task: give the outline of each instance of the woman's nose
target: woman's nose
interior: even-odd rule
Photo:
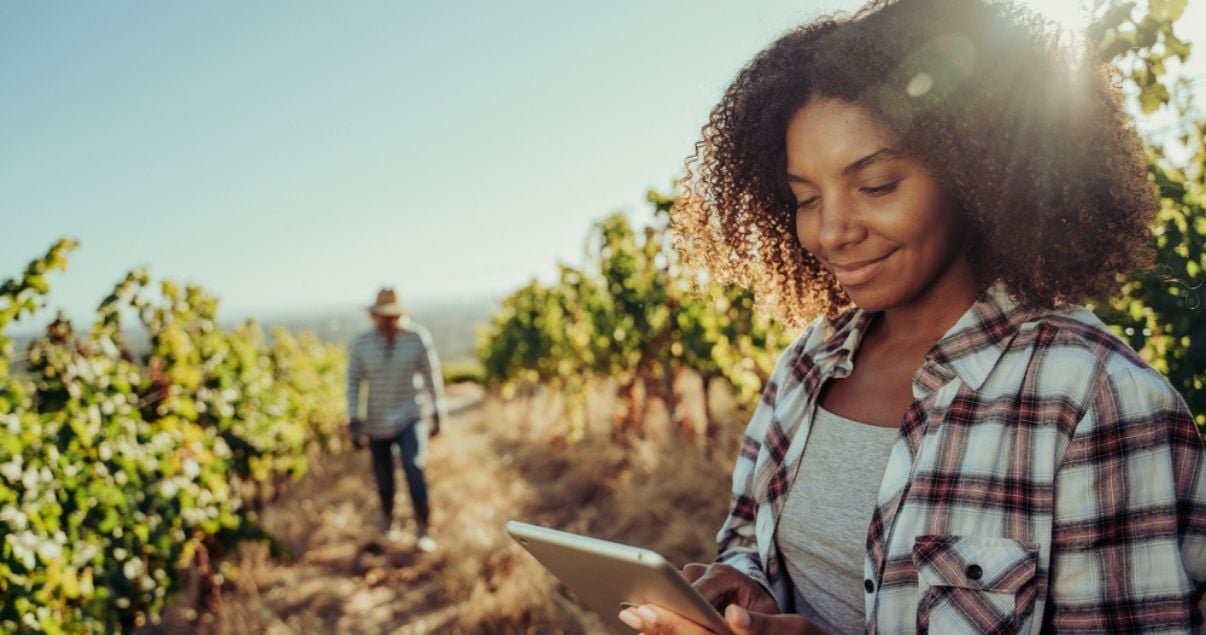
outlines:
[[[839,250],[846,245],[861,240],[864,231],[851,206],[847,200],[832,197],[826,201],[821,210],[818,240],[822,248],[826,251],[834,251]]]

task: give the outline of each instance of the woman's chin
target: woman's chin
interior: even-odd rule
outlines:
[[[890,308],[896,304],[897,299],[885,289],[878,289],[871,285],[860,285],[853,287],[843,287],[851,302],[860,309],[867,312],[879,312]]]

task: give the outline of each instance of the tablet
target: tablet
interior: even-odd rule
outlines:
[[[718,633],[727,634],[731,632],[717,610],[664,558],[654,551],[510,520],[506,526],[507,532],[603,619],[614,633],[630,634],[635,631],[618,619],[617,615],[626,605],[657,604]]]

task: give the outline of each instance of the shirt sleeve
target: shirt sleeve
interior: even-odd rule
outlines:
[[[358,340],[353,340],[349,350],[347,366],[347,390],[346,395],[348,419],[350,421],[359,418],[359,406],[360,388],[363,378],[363,367],[360,357],[360,348]]]
[[[1202,441],[1183,400],[1154,370],[1129,369],[1104,377],[1071,439],[1057,474],[1049,592],[1043,631],[1178,633],[1196,632],[1202,628],[1201,600],[1206,582],[1206,480]]]
[[[718,550],[717,562],[732,566],[770,591],[770,584],[761,561],[755,532],[758,507],[752,489],[755,467],[762,444],[762,436],[772,416],[773,402],[767,400],[767,394],[773,394],[776,384],[772,376],[746,430],[740,451],[733,470],[730,511],[717,536]]]
[[[717,535],[718,551],[716,562],[730,565],[765,588],[769,594],[774,595],[766,564],[762,562],[756,531],[756,522],[760,504],[754,489],[754,480],[764,440],[773,421],[776,400],[791,372],[790,362],[795,356],[794,352],[807,337],[802,337],[781,355],[764,388],[758,404],[747,426],[732,475],[732,492],[729,513]]]
[[[446,403],[444,397],[444,393],[441,368],[436,351],[430,335],[424,328],[418,331],[423,351],[418,358],[419,370],[424,382],[425,389],[429,392],[434,408],[434,421],[437,426],[447,420]]]

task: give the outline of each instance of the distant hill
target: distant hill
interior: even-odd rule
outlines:
[[[475,359],[474,349],[477,327],[486,324],[498,305],[495,300],[479,299],[432,302],[408,306],[413,319],[427,328],[430,332],[442,361],[469,361]],[[296,332],[309,330],[328,342],[345,343],[358,334],[373,327],[365,308],[343,310],[318,310],[311,312],[301,311],[283,314],[270,314],[256,319],[266,331],[278,326]],[[16,356],[13,370],[18,373],[24,370],[24,353],[35,338],[32,330],[27,328],[22,332],[12,334]],[[144,354],[149,344],[142,328],[129,329],[125,339],[135,356]],[[89,324],[76,322],[76,333],[86,334]],[[222,326],[227,329],[236,326],[237,321],[222,321]]]
[[[475,358],[474,349],[478,325],[485,325],[498,306],[496,301],[488,299],[474,299],[426,303],[408,307],[411,317],[430,331],[442,361],[468,361]],[[260,319],[261,324],[266,328],[280,326],[293,331],[310,330],[326,341],[345,343],[358,334],[373,327],[366,309],[355,310],[316,312],[311,314],[303,313]]]

